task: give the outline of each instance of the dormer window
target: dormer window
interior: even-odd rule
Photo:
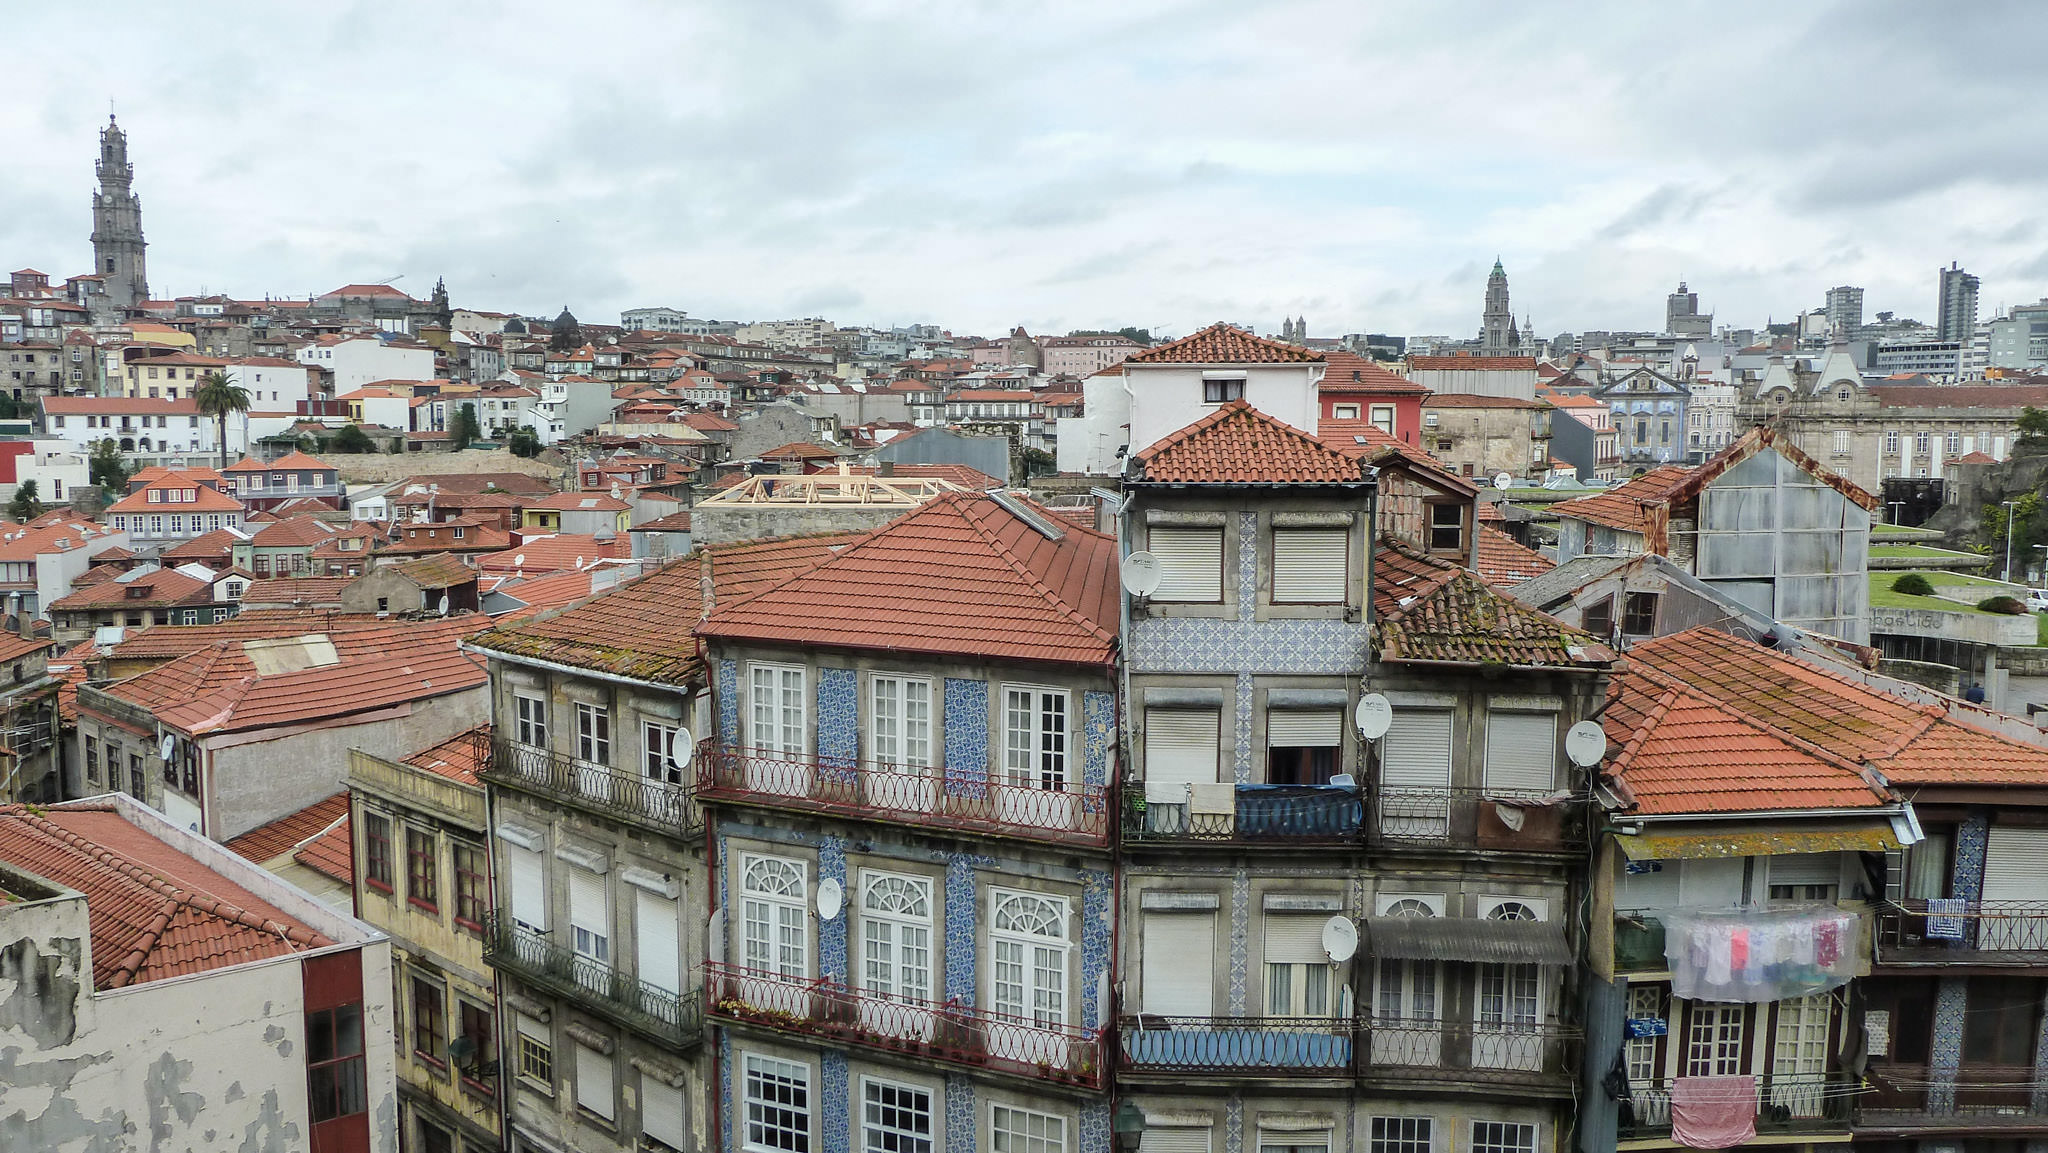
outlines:
[[[1429,550],[1435,552],[1463,553],[1464,506],[1452,503],[1429,504]]]

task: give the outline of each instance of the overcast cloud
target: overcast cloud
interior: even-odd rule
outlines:
[[[17,70],[0,173],[0,259],[65,276],[87,270],[95,134],[112,99],[132,142],[155,294],[299,295],[390,277],[419,296],[444,275],[457,305],[615,321],[620,308],[658,303],[730,320],[823,314],[841,323],[938,323],[959,332],[1139,325],[1180,333],[1219,318],[1275,329],[1283,316],[1306,315],[1311,332],[1474,333],[1487,269],[1498,254],[1536,331],[1660,327],[1664,295],[1682,275],[1724,322],[1751,325],[1816,306],[1830,284],[1863,284],[1868,310],[1932,318],[1936,269],[1955,259],[1983,278],[1984,309],[2048,296],[2048,163],[2033,81],[2048,8],[2034,3],[1646,4],[1095,2],[753,2],[699,5],[588,1],[568,4],[44,5],[9,18]]]

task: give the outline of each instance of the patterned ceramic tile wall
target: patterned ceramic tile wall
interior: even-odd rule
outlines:
[[[985,795],[989,770],[989,687],[986,681],[946,678],[944,687],[943,753],[947,795],[979,797]]]
[[[1252,733],[1253,721],[1254,680],[1250,673],[1240,672],[1235,679],[1233,746],[1234,750],[1233,768],[1235,784],[1250,784],[1253,780]]]
[[[725,744],[736,744],[740,742],[738,661],[729,659],[718,661],[716,687],[719,739]]]
[[[1239,567],[1237,596],[1239,621],[1252,622],[1257,601],[1257,512],[1246,511],[1239,514]]]
[[[1364,624],[1335,619],[1292,619],[1257,622],[1196,618],[1149,618],[1133,622],[1130,649],[1132,670],[1140,672],[1203,673],[1221,670],[1330,675],[1354,674],[1364,666],[1367,653],[1368,631]]]
[[[1969,817],[1958,826],[1956,837],[1954,874],[1951,892],[1956,897],[1973,903],[1981,898],[1988,837],[1988,817],[1980,814]],[[1975,940],[1967,938],[1948,942],[1951,949],[1965,949],[1973,947]],[[1973,920],[1970,931],[1971,938],[1977,929]]]
[[[1109,765],[1111,753],[1115,746],[1115,695],[1110,692],[1087,691],[1083,696],[1083,783],[1100,788],[1109,782]]]
[[[1248,972],[1248,940],[1250,909],[1250,888],[1248,871],[1239,868],[1232,878],[1228,1003],[1231,1016],[1246,1015]]]
[[[1956,1075],[1960,1064],[1962,1040],[1966,1018],[1966,977],[1944,977],[1939,980],[1931,1032],[1931,1047],[1928,1071],[1929,1088],[1927,1098],[1928,1112],[1936,1114],[1954,1113],[1956,1101]]]
[[[820,1052],[820,1112],[823,1153],[847,1153],[851,1134],[850,1115],[850,1071],[848,1059],[842,1051],[828,1049]]]
[[[836,835],[823,835],[818,844],[818,881],[835,880],[840,884],[844,897],[840,914],[830,919],[817,918],[818,925],[821,975],[843,983],[848,982],[848,925],[854,900],[853,889],[849,882],[844,838]]]
[[[858,678],[855,670],[839,668],[820,668],[818,677],[816,714],[817,722],[816,749],[820,761],[829,775],[835,767],[849,768],[857,763],[859,755],[858,718]]]
[[[721,1110],[722,1125],[721,1148],[734,1149],[738,1148],[733,1139],[734,1114],[738,1111],[734,1108],[733,1079],[734,1047],[729,1032],[722,1027],[714,1026],[715,1043],[720,1057],[718,1073],[720,1101],[728,1106]]]
[[[1233,1096],[1226,1100],[1224,1122],[1224,1139],[1225,1153],[1243,1153],[1244,1145],[1244,1112],[1242,1098]]]
[[[948,1074],[945,1081],[945,1107],[946,1139],[944,1148],[950,1153],[974,1153],[976,1147],[975,1096],[973,1083],[964,1074]]]
[[[976,951],[979,905],[975,867],[994,867],[993,857],[955,853],[948,856],[944,901],[945,998],[966,1007],[976,1004]]]
[[[1109,971],[1111,942],[1114,923],[1112,908],[1113,875],[1104,870],[1081,870],[1082,886],[1081,1014],[1078,1023],[1084,1028],[1095,1028],[1102,1022],[1100,998],[1103,975]]]
[[[1105,1100],[1094,1100],[1082,1104],[1079,1122],[1079,1143],[1077,1148],[1081,1150],[1107,1150],[1111,1148],[1110,1117],[1109,1103]]]

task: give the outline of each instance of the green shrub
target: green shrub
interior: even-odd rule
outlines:
[[[1934,592],[1931,582],[1923,575],[1918,573],[1907,573],[1894,580],[1891,586],[1892,591],[1906,595],[1929,596]]]
[[[1975,605],[1980,611],[2010,615],[2025,615],[2027,611],[2022,601],[2011,596],[1999,595],[1983,599]]]

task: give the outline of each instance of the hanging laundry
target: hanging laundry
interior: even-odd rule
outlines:
[[[1672,1082],[1670,1097],[1673,1141],[1682,1146],[1703,1149],[1726,1149],[1741,1145],[1754,1138],[1758,1096],[1756,1076],[1680,1077]]]

